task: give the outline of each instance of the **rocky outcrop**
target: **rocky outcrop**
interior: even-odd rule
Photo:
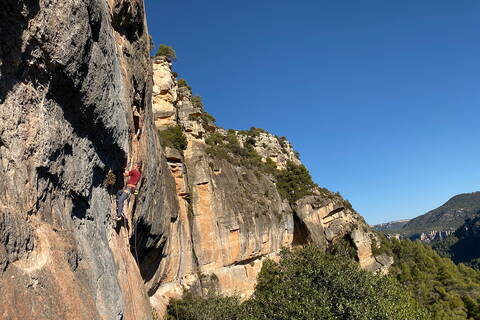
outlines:
[[[238,294],[245,298],[253,293],[257,275],[265,258],[278,259],[281,249],[311,243],[327,249],[340,240],[345,239],[356,249],[361,266],[368,270],[385,272],[393,262],[386,256],[374,257],[372,253],[372,239],[376,237],[360,215],[354,211],[348,203],[338,195],[320,188],[311,195],[300,199],[293,205],[281,197],[276,186],[276,179],[269,174],[210,153],[206,139],[213,134],[224,136],[234,133],[241,147],[251,145],[265,163],[269,158],[279,169],[283,169],[289,161],[295,164],[301,164],[298,155],[286,139],[274,136],[262,129],[252,128],[247,131],[227,131],[214,125],[205,115],[203,107],[193,103],[190,88],[170,86],[172,77],[167,76],[171,66],[165,58],[155,58],[154,65],[154,88],[169,88],[165,93],[167,100],[163,102],[154,99],[154,109],[160,114],[169,113],[169,124],[157,122],[158,129],[163,130],[169,126],[180,126],[187,137],[188,144],[186,150],[166,149],[166,156],[172,176],[175,180],[179,214],[171,219],[166,255],[153,276],[146,282],[153,305],[159,313],[163,313],[170,298],[179,297],[187,290],[200,294],[212,287],[222,294]],[[169,99],[174,95],[167,92],[176,92],[178,99],[172,103]],[[171,106],[176,109],[172,113]]]
[[[162,129],[176,124],[176,109],[174,105],[177,100],[177,88],[175,80],[171,72],[171,63],[164,57],[157,57],[153,59],[153,74],[152,109],[156,127]]]
[[[90,1],[21,1],[5,0],[0,6],[0,289],[0,319],[151,319],[151,309],[141,274],[131,250],[130,237],[135,233],[140,256],[162,248],[171,213],[176,211],[176,202],[169,198],[168,181],[174,186],[154,131],[151,109],[151,63],[148,55],[149,43],[142,0]],[[110,218],[115,190],[124,182],[117,178],[117,186],[106,185],[107,174],[111,172],[120,176],[123,168],[140,159],[144,160],[143,177],[138,199],[131,199],[128,206],[126,228],[112,228]]]
[[[284,137],[279,137],[271,134],[262,129],[256,128],[252,128],[247,131],[237,131],[239,140],[242,146],[249,142],[252,145],[257,153],[261,156],[263,160],[270,159],[277,165],[277,168],[282,169],[286,168],[287,162],[292,162],[297,165],[301,163],[299,159],[299,155],[293,148],[290,142]]]
[[[419,240],[423,242],[428,243],[435,241],[439,241],[445,239],[448,235],[452,234],[456,231],[454,230],[445,230],[441,231],[433,230],[432,231],[417,233],[414,234],[409,237],[412,241],[417,240]]]

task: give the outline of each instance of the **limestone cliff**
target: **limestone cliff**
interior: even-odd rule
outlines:
[[[149,41],[142,0],[113,0],[107,1],[5,0],[0,3],[0,304],[0,319],[150,319],[152,314],[146,290],[129,242],[133,230],[138,230],[138,241],[145,250],[162,245],[164,228],[170,220],[170,212],[177,212],[176,202],[169,203],[168,182],[174,187],[161,152],[153,126],[151,108],[151,65],[149,55]],[[144,177],[139,198],[130,200],[127,212],[129,220],[126,228],[112,228],[110,219],[114,193],[124,182],[117,179],[116,186],[107,186],[106,178],[109,171],[118,175],[134,161],[144,159]],[[134,206],[136,217],[130,216]]]
[[[279,189],[279,178],[271,172],[284,172],[290,165],[300,166],[298,155],[286,139],[256,128],[246,131],[225,130],[217,126],[187,86],[179,87],[166,58],[149,58],[150,44],[142,0],[63,0],[4,0],[0,7],[0,319],[152,319],[152,306],[161,314],[171,297],[179,297],[188,289],[199,295],[212,287],[225,294],[238,293],[245,298],[253,292],[257,275],[265,258],[278,259],[280,248],[313,243],[327,249],[340,239],[347,239],[356,250],[360,264],[370,270],[384,270],[391,262],[386,256],[374,257],[371,248],[374,235],[358,213],[339,195],[319,187],[293,201]],[[128,199],[125,221],[120,224],[113,222],[115,192],[123,186],[122,171],[138,160],[144,161],[138,196]],[[180,150],[159,143],[157,132],[177,126],[186,134],[186,149]]]
[[[185,134],[188,142],[185,151],[167,148],[166,157],[176,183],[177,199],[180,209],[177,217],[172,218],[165,257],[157,270],[152,270],[147,262],[142,264],[142,269],[148,271],[150,275],[146,282],[153,306],[161,313],[171,297],[180,297],[185,290],[191,290],[200,295],[205,288],[214,288],[224,294],[239,294],[246,298],[253,292],[257,275],[265,258],[278,259],[281,248],[313,243],[326,249],[340,239],[347,239],[357,250],[359,262],[365,268],[371,270],[384,270],[393,262],[387,257],[374,257],[371,250],[372,240],[375,236],[361,216],[356,213],[347,202],[338,195],[318,187],[311,194],[292,203],[282,198],[276,186],[276,178],[267,172],[259,170],[238,158],[225,156],[222,150],[212,147],[212,141],[232,137],[238,141],[237,149],[241,150],[248,144],[263,163],[271,162],[277,169],[285,169],[288,163],[301,164],[298,155],[286,139],[277,137],[261,129],[253,128],[248,131],[225,130],[214,125],[211,119],[197,99],[193,99],[189,88],[175,86],[175,79],[171,72],[171,63],[163,57],[153,58],[154,81],[153,104],[155,123],[160,131],[165,130],[170,126],[180,126]]]

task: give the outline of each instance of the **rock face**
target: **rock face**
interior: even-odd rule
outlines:
[[[435,241],[439,241],[444,239],[449,235],[454,233],[455,232],[451,230],[441,231],[433,230],[431,231],[418,233],[414,234],[409,237],[412,241],[417,240],[419,240],[423,242],[428,243]]]
[[[203,108],[193,101],[190,89],[172,87],[169,75],[171,65],[163,58],[154,58],[154,88],[169,88],[163,93],[169,99],[177,93],[178,101],[165,101],[153,100],[153,108],[160,115],[168,114],[169,124],[161,123],[156,125],[160,131],[169,126],[180,126],[185,133],[188,143],[186,150],[167,149],[166,156],[172,175],[176,183],[176,193],[180,211],[176,217],[172,217],[166,255],[156,270],[149,268],[150,263],[142,263],[143,269],[152,274],[146,281],[153,307],[161,314],[172,297],[179,298],[187,289],[201,295],[207,288],[214,288],[222,294],[239,294],[245,298],[253,293],[257,275],[265,258],[278,259],[281,248],[312,243],[327,249],[341,239],[347,240],[356,248],[361,266],[369,270],[385,272],[393,262],[389,256],[374,257],[372,253],[372,240],[375,236],[363,219],[340,196],[320,188],[311,195],[303,198],[292,205],[281,197],[275,185],[275,178],[265,173],[211,154],[206,140],[213,134],[224,136],[232,133],[238,139],[240,146],[251,145],[265,163],[269,158],[279,170],[285,168],[288,161],[300,164],[297,154],[285,138],[278,138],[261,129],[253,128],[248,131],[227,131],[214,125],[205,115]],[[170,111],[173,104],[175,112]]]
[[[152,314],[148,298],[138,266],[130,250],[129,237],[137,230],[137,240],[142,246],[141,253],[161,246],[161,240],[169,221],[169,210],[176,212],[176,203],[168,204],[167,180],[174,187],[154,131],[151,109],[151,65],[148,53],[149,41],[144,15],[143,1],[137,0],[21,1],[5,0],[0,6],[0,274],[0,319],[150,319]],[[129,219],[127,229],[110,227],[114,192],[124,183],[117,178],[117,185],[108,187],[105,182],[109,170],[120,177],[124,167],[141,158],[144,162],[141,197],[130,200],[127,212]],[[137,225],[132,225],[131,211],[134,206]]]
[[[0,9],[0,319],[152,319],[152,306],[161,315],[171,297],[180,297],[187,289],[199,295],[214,287],[221,293],[248,296],[253,292],[257,275],[265,258],[278,259],[281,248],[313,243],[327,249],[343,238],[356,248],[360,265],[369,270],[385,270],[391,262],[387,256],[373,257],[371,245],[375,236],[360,216],[338,195],[317,187],[310,195],[291,203],[281,198],[274,175],[212,154],[206,141],[216,134],[238,140],[238,148],[251,146],[262,162],[283,170],[289,163],[300,164],[298,156],[288,141],[261,130],[227,131],[215,126],[197,98],[193,97],[188,87],[179,87],[171,71],[171,63],[163,58],[149,59],[149,39],[142,0],[77,1],[65,0],[4,0]],[[122,172],[138,160],[144,161],[138,197],[131,196],[126,203],[126,219],[120,224],[112,222],[115,206],[115,192],[123,186]],[[184,151],[160,146],[156,131],[179,125],[189,141]]]
[[[290,161],[297,165],[301,163],[298,154],[288,140],[284,137],[277,137],[261,129],[253,128],[248,131],[240,131],[238,136],[242,146],[247,143],[251,143],[258,154],[264,159],[271,159],[277,166],[277,168],[282,169],[286,168],[286,164]]]

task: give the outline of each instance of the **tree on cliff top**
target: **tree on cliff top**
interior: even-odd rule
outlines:
[[[162,44],[161,43],[156,53],[156,56],[164,56],[170,61],[174,62],[177,58],[175,50],[170,46]]]

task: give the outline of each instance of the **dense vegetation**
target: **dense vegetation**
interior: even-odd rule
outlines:
[[[276,175],[277,179],[277,188],[279,192],[282,197],[288,199],[292,203],[304,197],[304,196],[311,195],[313,191],[317,186],[313,181],[308,171],[304,165],[297,165],[292,162],[288,162],[286,169],[278,171]]]
[[[173,300],[169,307],[167,319],[189,320],[242,319],[273,319],[280,320],[303,319],[346,319],[357,320],[383,319],[387,320],[422,319],[430,319],[428,314],[396,280],[390,277],[376,275],[360,269],[359,265],[351,259],[348,250],[338,249],[336,255],[325,253],[313,246],[309,246],[291,251],[283,250],[281,262],[266,261],[258,277],[258,283],[253,297],[242,304],[236,297],[222,297],[212,294],[205,298],[195,298],[188,294],[183,300]]]
[[[312,194],[315,189],[319,189],[312,179],[306,167],[302,164],[298,165],[290,161],[287,164],[285,169],[278,169],[276,165],[271,159],[267,158],[266,161],[262,161],[262,157],[258,154],[254,148],[255,142],[254,138],[261,132],[265,131],[262,129],[256,128],[252,128],[248,131],[242,131],[248,135],[243,147],[241,145],[238,139],[236,131],[232,130],[227,131],[226,137],[217,132],[212,134],[207,137],[206,142],[209,146],[206,153],[217,158],[225,159],[234,164],[241,165],[272,175],[276,178],[276,186],[282,198],[287,199],[292,203],[305,196]]]
[[[252,143],[248,139],[243,148],[239,141],[235,130],[228,130],[226,135],[216,132],[208,136],[205,140],[208,146],[207,151],[208,154],[218,159],[224,159],[236,165],[242,165],[252,169],[270,173],[274,173],[276,169],[276,165],[269,159],[264,163],[260,155],[256,152]]]
[[[158,49],[156,53],[156,56],[164,56],[170,61],[174,62],[177,58],[175,50],[170,46],[162,44],[161,44]]]
[[[409,240],[382,239],[382,247],[387,253],[394,256],[395,263],[390,272],[415,295],[413,296],[432,313],[432,319],[446,320],[463,319],[480,319],[480,272],[462,264],[456,265],[449,259],[441,257],[432,248],[417,241],[413,242]]]
[[[170,127],[164,130],[158,131],[158,135],[160,140],[161,145],[164,146],[175,148],[179,150],[185,150],[187,146],[187,139],[180,126],[176,126]]]
[[[468,219],[461,227],[456,230],[454,234],[450,235],[446,239],[432,244],[432,247],[442,256],[450,258],[456,263],[463,263],[476,269],[480,269],[480,215],[472,219]]]

